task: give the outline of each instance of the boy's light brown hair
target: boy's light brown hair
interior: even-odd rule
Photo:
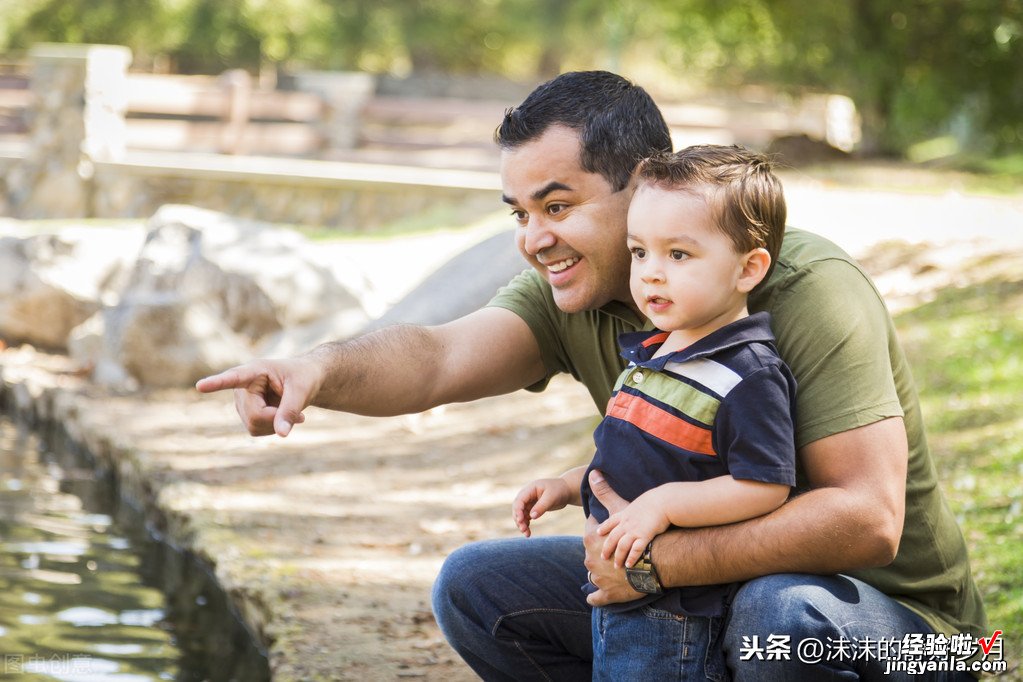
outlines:
[[[738,253],[745,253],[756,248],[765,248],[771,256],[771,270],[776,261],[785,230],[786,206],[781,183],[772,171],[772,165],[767,157],[738,146],[694,145],[676,152],[657,155],[643,160],[634,172],[640,184],[646,182],[662,188],[696,192],[707,196],[717,225],[732,241]]]

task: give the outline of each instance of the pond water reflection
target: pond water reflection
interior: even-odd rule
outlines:
[[[139,681],[204,679],[204,674],[183,668],[181,650],[171,625],[166,618],[166,599],[147,571],[143,554],[145,544],[151,542],[143,532],[123,529],[110,515],[98,511],[109,507],[110,486],[97,478],[91,469],[81,468],[41,449],[39,439],[0,415],[0,656],[1,679],[134,682]]]

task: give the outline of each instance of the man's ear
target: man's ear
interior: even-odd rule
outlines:
[[[737,284],[737,289],[742,293],[748,293],[762,281],[770,268],[771,258],[767,250],[763,248],[757,248],[750,251],[743,256],[742,267]]]

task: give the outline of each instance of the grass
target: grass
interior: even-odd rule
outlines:
[[[897,316],[897,324],[911,363],[920,394],[931,447],[948,500],[960,522],[970,548],[974,574],[983,593],[991,628],[1004,630],[1004,653],[1011,670],[1003,679],[1023,680],[1020,662],[1023,647],[1023,441],[1023,276],[991,280],[962,288],[941,290],[935,300]]]

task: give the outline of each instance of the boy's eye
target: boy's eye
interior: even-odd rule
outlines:
[[[683,260],[689,256],[685,251],[677,250],[671,250],[670,257],[672,260],[679,261]]]
[[[645,257],[646,253],[644,249],[640,247],[631,247],[630,251],[634,259],[641,259]]]

